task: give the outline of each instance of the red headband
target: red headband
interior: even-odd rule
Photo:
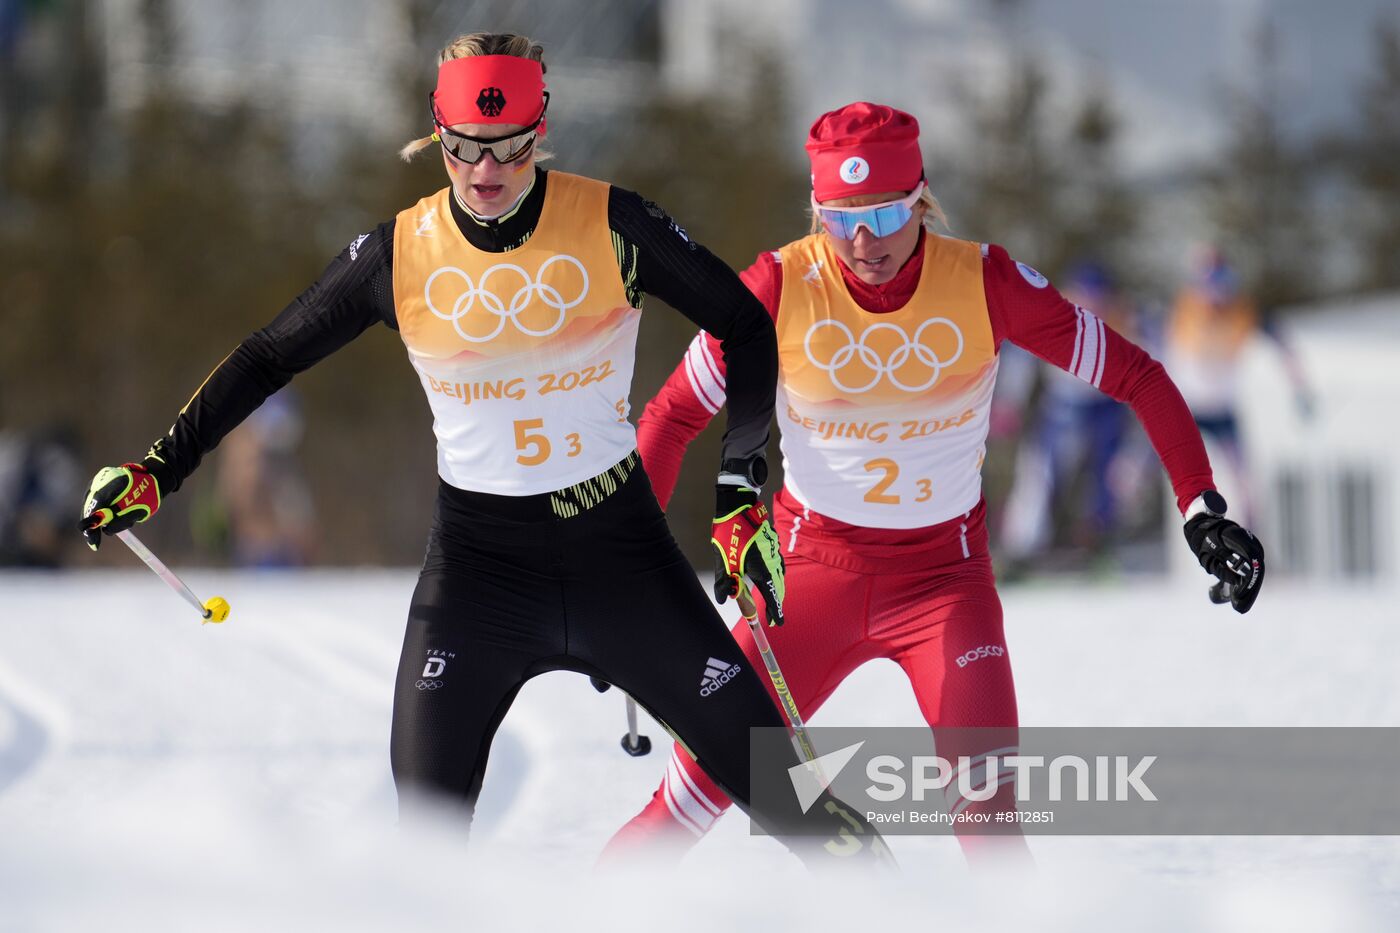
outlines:
[[[464,123],[529,125],[538,120],[543,110],[545,85],[542,65],[539,61],[506,55],[486,55],[452,59],[440,65],[437,86],[433,97],[438,117],[445,127]]]
[[[857,102],[822,115],[812,125],[805,148],[810,156],[814,197],[818,202],[859,195],[914,190],[923,175],[923,162],[918,141],[919,126],[916,119],[909,114],[883,105]]]

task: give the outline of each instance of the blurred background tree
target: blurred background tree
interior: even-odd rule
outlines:
[[[1324,291],[1319,276],[1314,177],[1315,158],[1309,141],[1290,139],[1285,130],[1286,89],[1280,84],[1280,53],[1276,25],[1265,16],[1254,31],[1251,84],[1226,88],[1223,100],[1231,133],[1224,155],[1204,174],[1205,196],[1219,246],[1243,268],[1247,289],[1264,312],[1317,297]]]
[[[952,71],[946,77],[958,131],[948,137],[936,137],[929,167],[930,184],[947,211],[954,236],[1002,245],[1014,256],[1059,282],[1073,265],[1089,262],[1102,266],[1119,282],[1141,283],[1136,261],[1142,203],[1124,173],[1119,146],[1120,125],[1110,87],[1102,79],[1078,77],[1075,91],[1058,88],[1040,54],[1020,40],[1016,3],[1003,3],[1001,27],[1007,35],[1001,82],[973,81]],[[1013,482],[1014,452],[1023,432],[992,431],[983,468],[983,485],[995,523]],[[1037,381],[1029,389],[1016,388],[1024,424],[1031,424],[1041,388]]]
[[[1347,219],[1350,237],[1354,239],[1359,264],[1356,290],[1400,289],[1400,15],[1379,22],[1374,32],[1371,76],[1359,92],[1361,116],[1356,135],[1341,138],[1340,156],[1359,197]]]

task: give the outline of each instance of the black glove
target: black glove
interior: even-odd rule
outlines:
[[[782,604],[785,593],[784,566],[778,539],[769,519],[767,507],[759,501],[757,490],[744,486],[721,483],[717,485],[717,508],[712,530],[715,575],[714,590],[717,600],[721,603],[738,594],[740,586],[751,584],[756,586],[765,603],[767,621],[770,626],[780,625],[784,622]]]
[[[1206,510],[1193,515],[1184,525],[1184,535],[1203,568],[1218,579],[1209,592],[1211,600],[1216,603],[1228,602],[1241,614],[1248,612],[1256,600],[1265,575],[1264,549],[1256,537],[1235,522],[1224,517],[1225,501],[1218,493],[1208,492],[1203,497]]]

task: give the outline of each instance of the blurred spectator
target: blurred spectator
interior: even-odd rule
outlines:
[[[300,401],[292,389],[286,387],[271,397],[222,443],[216,479],[217,522],[225,530],[231,559],[238,566],[267,569],[304,566],[313,559],[317,529],[309,486],[296,454],[304,430]]]
[[[72,501],[81,496],[82,479],[74,432],[64,425],[26,436],[16,433],[0,434],[0,566],[55,568],[64,563],[68,547],[76,541],[76,520],[72,511]]]
[[[1253,301],[1243,291],[1237,274],[1218,248],[1207,248],[1197,260],[1188,283],[1179,292],[1172,307],[1166,328],[1164,364],[1187,402],[1207,444],[1220,486],[1227,499],[1242,500],[1246,492],[1241,481],[1244,475],[1237,414],[1238,374],[1241,358],[1250,339],[1259,328],[1259,316]],[[1247,502],[1236,501],[1240,510],[1247,510]]]
[[[1013,574],[1054,545],[1067,545],[1092,555],[1100,553],[1117,531],[1120,495],[1115,486],[1115,464],[1133,420],[1127,408],[1080,379],[1055,367],[1035,367],[1043,372],[1043,384],[1027,434],[1017,452],[1014,480],[1003,518],[1002,548]],[[1094,262],[1082,262],[1071,269],[1063,293],[1068,300],[1095,313],[1108,325],[1131,340],[1139,341],[1132,305],[1121,295],[1106,269]],[[1027,378],[1012,381],[1022,387],[1022,397],[1015,407],[1023,409],[1030,394]],[[1022,352],[1019,359],[1009,361],[1013,368],[1024,369],[1031,358]]]
[[[1188,284],[1178,293],[1170,314],[1166,337],[1166,367],[1185,398],[1204,436],[1235,450],[1238,446],[1237,399],[1237,375],[1240,357],[1248,341],[1260,324],[1254,303],[1243,293],[1236,273],[1217,249],[1209,249],[1201,256]]]

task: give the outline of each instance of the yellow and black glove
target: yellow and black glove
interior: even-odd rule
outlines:
[[[96,473],[91,482],[84,504],[80,528],[90,548],[95,551],[100,545],[103,533],[112,534],[128,529],[137,523],[146,521],[158,511],[161,503],[160,482],[145,464],[126,463],[118,467],[104,467]]]
[[[759,501],[757,490],[744,485],[730,485],[723,482],[717,485],[717,508],[712,530],[715,572],[714,593],[721,604],[738,594],[740,586],[751,585],[756,587],[765,604],[767,621],[770,626],[782,625],[784,619],[782,605],[785,593],[784,565],[777,536],[770,521],[767,506]]]

